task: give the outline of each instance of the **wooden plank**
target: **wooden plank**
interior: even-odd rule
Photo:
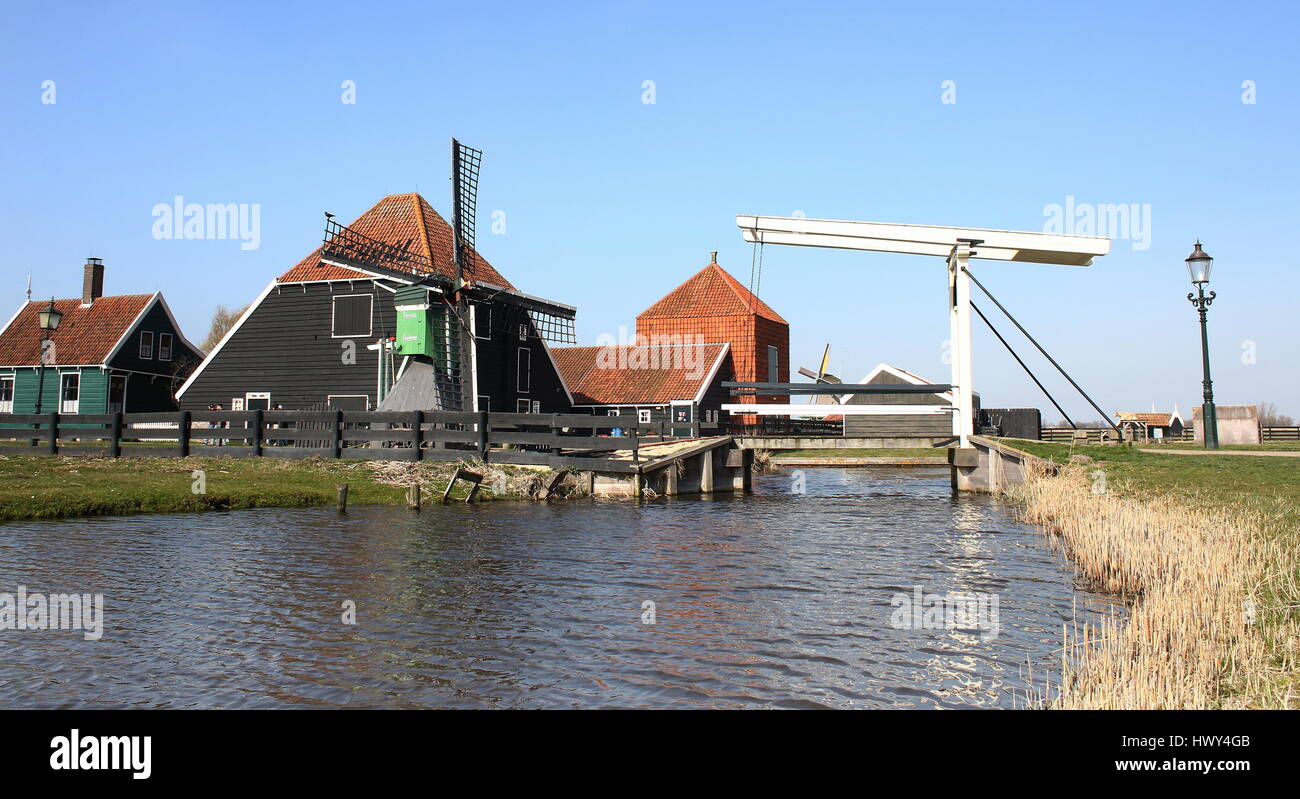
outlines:
[[[403,449],[390,448],[386,449],[363,447],[365,448],[345,448],[342,454],[344,460],[381,460],[404,461],[415,461],[414,450],[409,448]]]
[[[122,457],[141,458],[178,458],[180,454],[179,449],[171,447],[138,447],[124,446],[122,450]]]
[[[343,430],[341,436],[344,441],[391,441],[407,443],[413,441],[413,431],[408,429],[363,430]]]
[[[195,446],[191,445],[191,456],[218,457],[230,457],[235,458],[252,457],[252,448],[245,446]]]
[[[295,447],[266,447],[263,451],[263,456],[290,459],[302,459],[314,457],[333,458],[333,449],[329,447],[319,448]]]

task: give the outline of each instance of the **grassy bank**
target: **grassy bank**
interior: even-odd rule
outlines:
[[[1300,462],[1283,458],[1160,455],[1121,447],[1089,447],[1008,441],[1009,445],[1067,464],[1072,454],[1085,456],[1053,478],[1038,475],[1011,495],[1022,504],[1026,518],[1043,526],[1076,566],[1084,582],[1094,589],[1125,597],[1132,604],[1128,620],[1065,631],[1058,708],[1165,708],[1294,707],[1300,699],[1296,643],[1300,640],[1300,532]]]
[[[403,504],[408,485],[420,484],[425,503],[438,499],[458,464],[342,461],[320,459],[286,460],[275,458],[122,458],[58,457],[0,454],[0,520],[236,509],[262,507],[304,507],[334,504],[339,484],[349,484],[349,504]],[[538,471],[504,466],[488,475],[478,496],[483,499],[528,496],[541,480]],[[468,487],[461,480],[452,497],[463,501]]]

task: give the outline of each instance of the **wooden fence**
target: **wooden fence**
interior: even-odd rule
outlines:
[[[26,444],[25,453],[111,457],[185,457],[191,455],[243,457],[325,458],[453,461],[475,458],[490,462],[545,465],[557,468],[593,468],[592,458],[618,450],[631,451],[631,461],[600,461],[600,470],[635,471],[640,461],[642,444],[674,439],[672,427],[685,430],[687,426],[668,423],[630,424],[628,418],[591,415],[423,411],[397,412],[255,410],[94,414],[0,414],[0,439]],[[716,432],[717,423],[690,424],[689,439]]]
[[[1041,428],[1040,433],[1041,440],[1066,443],[1072,441],[1075,432],[1087,434],[1089,443],[1095,443],[1107,429],[1084,429],[1077,431],[1071,428]],[[1282,427],[1281,426],[1261,427],[1261,440],[1265,442],[1276,441],[1300,441],[1300,427],[1294,426]],[[1190,426],[1184,428],[1181,436],[1170,436],[1163,439],[1150,439],[1147,443],[1156,443],[1160,441],[1195,441],[1194,428]]]

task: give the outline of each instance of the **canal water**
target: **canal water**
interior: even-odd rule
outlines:
[[[811,469],[758,476],[750,495],[662,499],[434,506],[419,514],[400,508],[265,510],[0,524],[0,591],[103,593],[103,638],[89,641],[76,630],[0,630],[0,707],[282,708],[286,707],[607,708],[1004,708],[1024,706],[1028,684],[1057,669],[1062,624],[1111,612],[1109,606],[1073,588],[1071,570],[1032,527],[1017,522],[1008,508],[988,496],[951,496],[946,471],[927,469]],[[964,610],[912,615],[904,602],[948,597],[951,591]],[[344,623],[348,603],[355,603],[355,624]]]

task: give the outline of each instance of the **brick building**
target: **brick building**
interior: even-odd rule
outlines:
[[[719,266],[714,252],[710,263],[635,318],[638,341],[648,344],[674,342],[729,343],[729,363],[723,363],[724,379],[748,382],[788,382],[790,378],[789,343],[789,325],[780,315]],[[787,396],[742,397],[741,402],[784,403],[789,401]],[[757,417],[750,415],[735,416],[732,421],[742,424],[757,424]]]

